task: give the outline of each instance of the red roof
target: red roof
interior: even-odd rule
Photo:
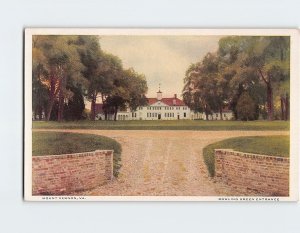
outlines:
[[[181,100],[177,98],[173,97],[174,98],[163,98],[162,97],[161,102],[169,106],[185,106],[184,102]],[[159,100],[156,98],[147,98],[148,104],[151,105],[157,102]]]
[[[171,98],[163,98],[162,97],[161,102],[169,106],[186,106],[183,101],[177,98],[173,97]],[[101,103],[96,103],[95,106],[95,114],[103,113],[103,104]],[[147,98],[148,104],[151,105],[159,101],[158,100],[157,98],[156,98]]]

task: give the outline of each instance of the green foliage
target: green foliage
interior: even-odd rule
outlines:
[[[70,87],[70,91],[71,90],[73,94],[72,96],[66,104],[65,102],[64,112],[64,116],[65,120],[69,120],[73,121],[76,120],[80,120],[84,119],[84,111],[85,107],[84,100],[82,93],[82,91],[80,87]]]
[[[49,120],[55,103],[58,99],[58,117],[60,121],[63,114],[64,100],[69,98],[72,93],[67,87],[68,82],[72,82],[74,85],[83,84],[85,81],[81,74],[83,67],[78,54],[78,44],[75,42],[78,40],[78,36],[58,36],[40,35],[38,36],[33,36],[33,43],[32,58],[33,66],[32,65],[33,86],[40,91],[35,92],[43,92],[43,98],[46,102],[43,107],[43,110],[46,114],[46,119]],[[39,83],[42,85],[35,85],[35,83]],[[33,102],[37,101],[34,95],[35,100]],[[47,90],[43,91],[43,89]]]
[[[85,134],[68,133],[54,132],[33,132],[32,143],[32,152],[33,156],[48,155],[52,155],[73,153],[88,152],[98,150],[114,150],[114,158],[113,156],[114,164],[114,176],[118,176],[121,165],[121,154],[122,150],[121,146],[118,142],[113,139],[106,137],[97,135]]]
[[[104,52],[101,49],[98,36],[62,36],[64,35],[57,36],[41,35],[33,37],[33,48],[32,52],[33,56],[33,109],[34,115],[38,115],[42,112],[46,113],[46,120],[76,120],[81,119],[83,108],[83,96],[92,102],[91,119],[95,119],[95,105],[97,97],[101,97],[106,113],[116,113],[121,108],[126,106],[134,110],[140,105],[144,105],[146,102],[145,94],[147,91],[147,83],[144,75],[136,73],[133,69],[124,70],[122,66],[122,61],[116,56]]]
[[[186,104],[193,110],[197,112],[204,111],[206,115],[211,114],[212,111],[218,111],[223,108],[227,99],[227,92],[226,94],[227,87],[226,83],[220,73],[219,63],[219,59],[216,54],[208,53],[200,63],[192,64],[186,72],[184,89],[183,90],[183,99]]]
[[[290,141],[289,136],[255,136],[253,137],[240,137],[228,139],[208,145],[203,149],[203,153],[204,161],[208,169],[210,176],[214,176],[215,172],[215,162],[214,149],[232,149],[238,151],[252,153],[274,156],[289,157],[289,147]]]
[[[220,38],[218,52],[215,54],[209,53],[199,62],[190,65],[187,70],[184,80],[183,98],[185,103],[192,109],[196,111],[201,111],[208,114],[212,111],[216,112],[226,105],[232,109],[237,119],[237,106],[239,98],[244,92],[248,92],[254,102],[256,110],[255,119],[259,118],[259,114],[263,116],[267,113],[269,121],[273,119],[274,105],[274,100],[280,96],[287,104],[289,100],[285,98],[289,93],[290,73],[290,38],[283,36],[229,36]],[[284,111],[288,111],[288,107],[281,107]],[[287,116],[289,112],[283,112],[283,115]]]
[[[247,121],[250,120],[254,120],[255,118],[256,107],[254,102],[253,100],[248,93],[249,92],[244,92],[239,98],[238,102],[237,103],[237,113],[238,119]]]

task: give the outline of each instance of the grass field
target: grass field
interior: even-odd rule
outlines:
[[[95,135],[85,134],[66,133],[56,132],[33,132],[32,145],[32,156],[51,155],[64,154],[71,153],[88,152],[98,150],[114,150],[114,175],[117,176],[120,168],[121,158],[121,146],[118,142],[113,139],[107,137]]]
[[[237,151],[267,155],[285,157],[289,157],[289,145],[290,143],[289,136],[256,136],[252,137],[240,137],[228,139],[215,143],[209,145],[203,149],[203,154],[205,163],[207,166],[210,175],[214,177],[215,169],[215,162],[214,149],[232,149]]]
[[[33,128],[36,129],[91,129],[124,130],[217,130],[283,130],[289,130],[289,121],[250,121],[246,122],[242,121],[214,121],[192,120],[188,120],[158,121],[160,120],[152,121],[91,121],[87,120],[85,121],[59,122],[39,122],[37,121],[33,122]]]

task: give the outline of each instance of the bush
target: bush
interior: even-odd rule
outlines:
[[[255,103],[248,93],[249,92],[244,92],[240,97],[237,103],[237,108],[236,106],[238,119],[246,121],[250,120],[254,120],[256,115],[257,109],[257,105],[256,107]]]

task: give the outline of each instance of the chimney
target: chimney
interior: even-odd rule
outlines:
[[[177,94],[174,94],[174,98],[176,99],[177,98]]]
[[[173,105],[176,105],[177,94],[174,94]]]

